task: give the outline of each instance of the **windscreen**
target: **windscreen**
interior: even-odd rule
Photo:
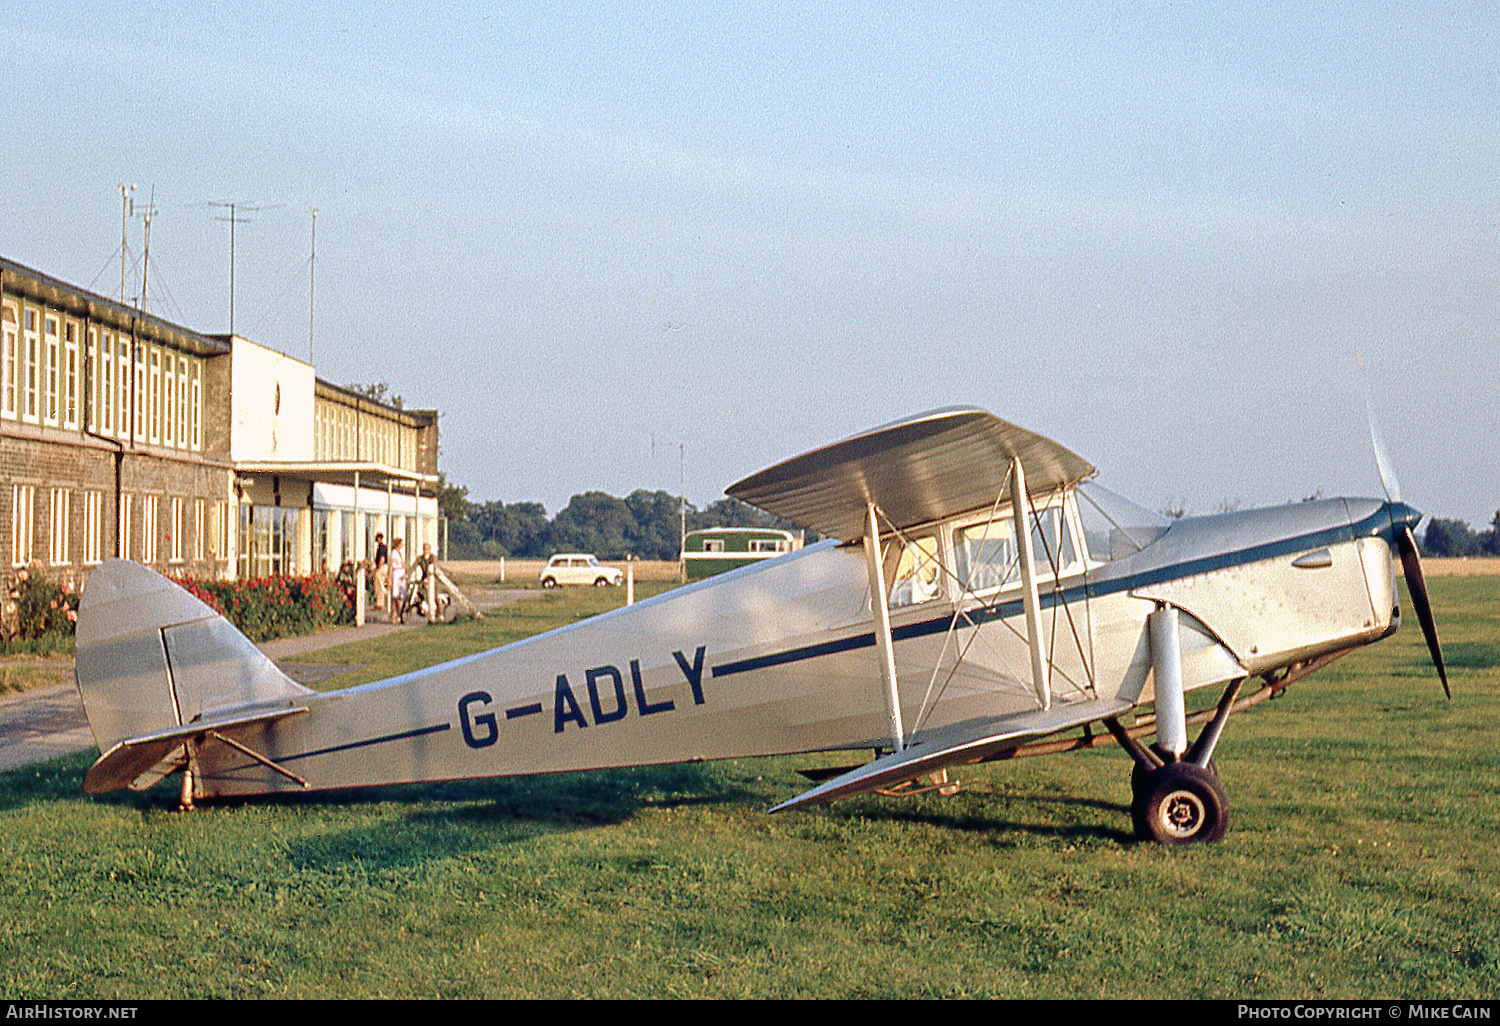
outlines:
[[[1101,561],[1110,561],[1134,554],[1158,540],[1172,524],[1170,518],[1145,508],[1092,481],[1084,481],[1077,488],[1078,505],[1090,558]]]

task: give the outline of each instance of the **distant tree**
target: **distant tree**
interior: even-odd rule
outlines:
[[[1478,555],[1481,551],[1479,538],[1466,522],[1454,519],[1450,520],[1431,518],[1428,523],[1422,541],[1422,548],[1427,554],[1437,557],[1462,557]]]
[[[543,504],[532,502],[515,503],[508,505],[499,500],[471,505],[468,519],[477,529],[483,539],[482,547],[487,555],[523,558],[537,558],[544,555],[549,525]]]
[[[573,496],[568,505],[555,516],[547,535],[547,547],[551,552],[564,551],[588,552],[604,558],[618,559],[634,552],[633,540],[638,536],[639,527],[626,501],[599,491],[590,491]]]
[[[387,383],[382,382],[368,385],[364,385],[357,383],[351,383],[344,386],[346,390],[360,394],[373,401],[381,403],[401,410],[404,406],[402,397],[394,392]]]
[[[683,500],[664,491],[649,492],[641,488],[626,498],[625,502],[635,520],[637,528],[632,540],[632,554],[644,559],[677,560],[681,541]],[[686,504],[686,511],[691,518],[698,511],[690,504]]]
[[[448,518],[450,522],[467,520],[472,505],[468,498],[468,486],[449,485],[443,475],[439,475],[438,490],[438,504],[441,515]]]
[[[1488,556],[1500,557],[1500,509],[1496,513],[1492,520],[1490,529],[1477,535],[1482,553]]]
[[[448,531],[448,559],[474,559],[481,558],[485,555],[483,547],[486,543],[477,525],[468,519],[449,520]]]

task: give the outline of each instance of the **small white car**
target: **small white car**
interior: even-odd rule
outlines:
[[[599,564],[595,556],[581,553],[560,553],[552,556],[539,575],[541,586],[548,589],[563,585],[619,586],[623,581],[624,572],[616,568]]]

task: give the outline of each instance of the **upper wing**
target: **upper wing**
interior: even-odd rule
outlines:
[[[825,535],[851,541],[864,537],[867,503],[874,502],[894,527],[904,528],[991,506],[1004,490],[1012,459],[1020,457],[1030,495],[1045,493],[1093,475],[1096,468],[1061,445],[975,408],[956,407],[915,415],[798,456],[749,477],[725,489],[728,495]]]

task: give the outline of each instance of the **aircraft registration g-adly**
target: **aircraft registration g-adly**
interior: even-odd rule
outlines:
[[[1228,825],[1229,803],[1211,758],[1229,717],[1349,651],[1389,635],[1400,624],[1391,554],[1398,551],[1430,649],[1448,688],[1411,531],[1422,515],[1393,497],[1325,500],[1169,521],[1089,482],[1095,468],[1062,446],[975,408],[952,408],[904,419],[789,460],[729,487],[727,494],[824,534],[825,541],[564,628],[388,680],[321,694],[297,685],[213,610],[164,577],[127,560],[108,561],[94,572],[82,597],[76,640],[78,684],[101,755],[83,782],[87,792],[146,787],[182,770],[184,802],[245,795],[837,750],[875,750],[874,760],[840,771],[771,811],[798,808],[870,791],[950,790],[949,767],[1117,742],[1134,758],[1132,815],[1137,834],[1171,844],[1220,839]],[[1217,707],[1189,717],[1185,692],[1222,687]]]

